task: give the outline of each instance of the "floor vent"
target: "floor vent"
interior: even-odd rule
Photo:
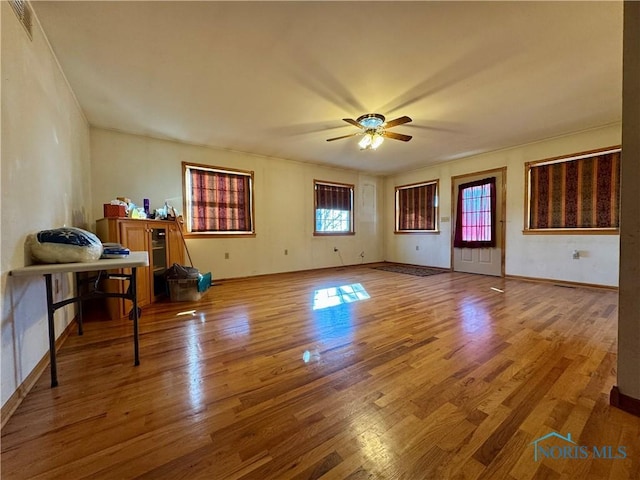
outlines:
[[[32,13],[31,8],[26,0],[9,0],[10,4],[17,16],[20,22],[25,29],[30,39],[32,39]]]

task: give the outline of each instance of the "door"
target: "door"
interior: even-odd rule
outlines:
[[[120,223],[120,243],[132,251],[145,251],[149,252],[149,230],[145,221],[134,220],[129,221],[124,221]],[[136,272],[137,290],[137,300],[140,307],[150,304],[150,267],[138,267]],[[131,301],[123,300],[124,310],[125,311],[121,312],[123,316],[127,315],[132,306]],[[125,269],[128,275],[131,269]]]
[[[181,225],[178,223],[168,226],[168,237],[167,241],[168,245],[169,259],[168,263],[170,267],[174,262],[184,266],[184,242],[180,231]]]
[[[153,302],[157,301],[159,297],[166,295],[167,289],[165,274],[168,267],[167,228],[159,228],[161,226],[151,225],[149,229],[151,237],[150,264],[151,268],[150,284],[151,286],[151,298]]]
[[[504,232],[506,167],[452,178],[452,226],[454,234],[452,240],[452,263],[454,271],[497,276],[504,276],[504,255],[505,237]],[[455,244],[464,245],[459,247]]]

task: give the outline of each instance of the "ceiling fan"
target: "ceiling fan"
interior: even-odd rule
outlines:
[[[387,122],[386,123],[383,115],[375,113],[370,113],[359,116],[356,120],[350,119],[344,119],[342,120],[361,129],[362,131],[351,134],[333,138],[327,139],[327,141],[332,141],[359,135],[364,135],[358,144],[362,150],[372,149],[375,150],[381,145],[385,138],[389,138],[406,142],[410,141],[412,136],[387,131],[388,128],[408,123],[413,120],[406,115]]]

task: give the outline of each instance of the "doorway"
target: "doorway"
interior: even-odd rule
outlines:
[[[506,199],[506,167],[452,177],[452,217],[451,262],[454,271],[495,276],[504,276]],[[457,209],[461,209],[459,220]]]

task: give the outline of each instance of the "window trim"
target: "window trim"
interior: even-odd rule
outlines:
[[[425,235],[440,234],[439,209],[440,192],[439,179],[435,179],[431,180],[425,181],[410,184],[395,186],[394,201],[395,207],[394,230],[394,234],[405,235]],[[399,190],[418,187],[431,184],[435,184],[435,196],[434,219],[434,230],[399,230],[399,212],[400,208],[399,201]]]
[[[351,184],[313,179],[313,197],[314,201],[313,218],[313,236],[346,236],[355,235],[355,185]],[[349,188],[351,191],[351,206],[349,220],[350,231],[336,232],[329,232],[317,231],[316,226],[317,197],[316,192],[316,186],[318,184],[330,186],[345,187]]]
[[[524,217],[522,234],[527,235],[619,235],[620,231],[619,227],[615,227],[605,228],[601,227],[583,228],[554,228],[540,229],[530,228],[531,188],[531,171],[532,167],[554,164],[578,160],[597,156],[610,153],[621,152],[621,145],[615,145],[609,147],[586,151],[568,155],[563,155],[529,162],[525,162],[524,181]]]
[[[183,204],[183,215],[184,221],[182,226],[185,238],[244,238],[256,236],[255,221],[255,190],[254,171],[231,168],[182,161],[182,182]],[[243,231],[219,231],[193,232],[189,231],[189,226],[191,221],[190,204],[189,199],[190,195],[187,194],[189,169],[203,170],[235,175],[241,175],[249,177],[249,200],[250,204],[249,209],[251,230]]]

